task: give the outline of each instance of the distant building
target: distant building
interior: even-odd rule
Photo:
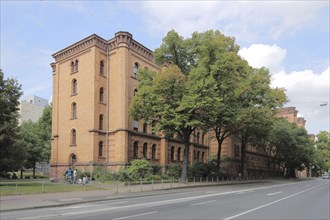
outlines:
[[[31,120],[33,122],[37,122],[38,120],[41,116],[43,112],[43,110],[48,104],[48,100],[45,99],[37,96],[26,96],[20,101],[19,110],[20,117],[19,118],[19,124],[20,124],[25,121]]]

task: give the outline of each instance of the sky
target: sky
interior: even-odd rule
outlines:
[[[0,66],[6,77],[16,78],[21,85],[25,96],[34,95],[50,100],[52,93],[52,71],[50,65],[54,60],[51,55],[94,33],[107,40],[112,39],[117,31],[127,31],[133,34],[133,38],[148,48],[153,50],[160,46],[163,38],[169,31],[173,29],[186,39],[194,32],[203,32],[210,29],[219,30],[226,35],[234,37],[240,48],[239,54],[253,67],[268,67],[272,77],[272,87],[285,88],[289,101],[286,105],[296,107],[299,116],[306,118],[306,128],[308,133],[317,134],[322,130],[330,131],[329,108],[329,38],[330,5],[328,0],[292,1],[181,1],[69,1],[14,1],[0,0],[1,11]]]

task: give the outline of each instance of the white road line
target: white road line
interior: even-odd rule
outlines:
[[[270,196],[282,193],[282,191],[280,191],[276,192],[267,194],[267,196]]]
[[[157,211],[152,211],[154,212],[143,213],[135,215],[128,216],[112,219],[115,220],[128,219],[129,218],[143,216],[153,214],[159,212]]]
[[[192,204],[189,206],[193,206],[200,205],[208,203],[214,202],[217,200],[210,200],[212,201],[207,201],[199,203]]]
[[[287,199],[298,195],[314,189],[320,187],[324,185],[325,185],[327,184],[323,184],[312,188],[304,190],[299,192],[283,198],[281,199],[279,199],[269,203],[263,205],[247,211],[224,219],[225,220],[229,220],[243,215],[254,211],[268,206],[279,202]]]

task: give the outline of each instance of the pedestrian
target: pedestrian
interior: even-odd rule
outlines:
[[[71,168],[69,168],[66,173],[66,177],[67,181],[70,181],[68,182],[72,181],[72,172]]]
[[[75,169],[73,173],[73,184],[75,184],[75,181],[76,183],[78,172],[77,174],[77,169]]]

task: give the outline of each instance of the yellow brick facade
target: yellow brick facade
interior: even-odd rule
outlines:
[[[128,113],[129,106],[138,82],[136,78],[136,64],[138,69],[145,68],[159,72],[159,67],[153,63],[153,56],[151,51],[133,39],[131,34],[127,32],[118,32],[113,39],[106,40],[94,34],[54,54],[55,62],[51,64],[53,72],[53,98],[51,166],[51,176],[57,178],[62,178],[65,171],[71,166],[83,171],[89,171],[93,166],[104,165],[110,170],[117,170],[136,158],[141,158],[145,156],[153,165],[179,164],[183,162],[183,144],[176,139],[166,139],[162,136],[151,134],[151,124],[148,124],[145,132],[142,122],[138,122],[138,127],[134,129],[136,125]],[[202,144],[193,143],[190,151],[198,153],[206,162],[208,156],[207,134]],[[198,158],[191,152],[190,157],[190,163]],[[138,143],[138,150],[134,156],[134,143]],[[146,146],[146,155],[143,155],[143,146]],[[101,99],[101,88],[103,94]]]

